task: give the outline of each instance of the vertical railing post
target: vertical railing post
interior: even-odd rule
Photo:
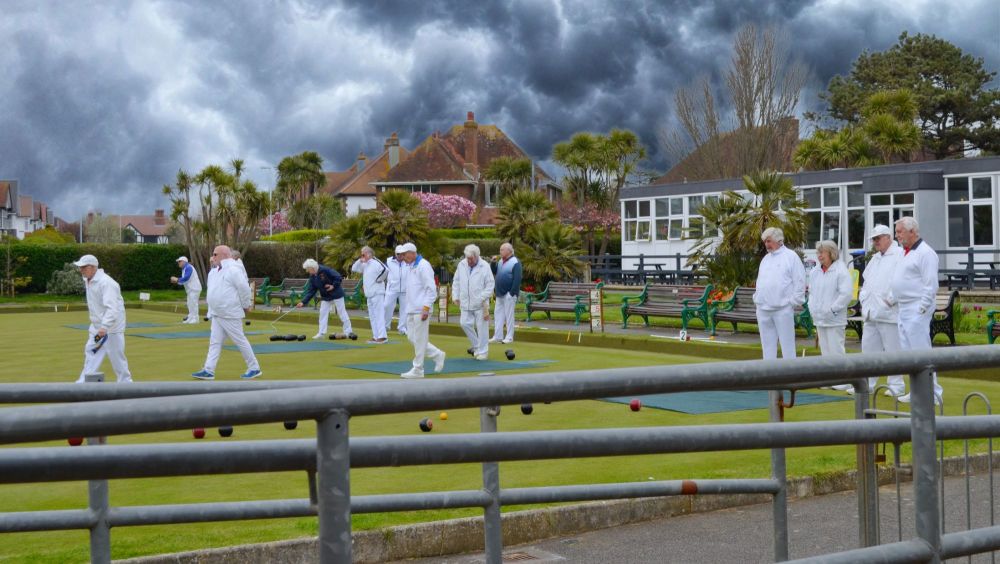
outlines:
[[[967,276],[968,278],[968,285],[967,289],[971,291],[975,289],[975,259],[974,250],[971,246],[968,249]]]
[[[349,414],[344,410],[337,409],[331,411],[317,421],[317,465],[318,485],[317,489],[319,529],[319,561],[323,564],[349,564],[352,560],[350,491],[350,459],[348,426]]]
[[[927,542],[934,552],[931,562],[940,562],[941,545],[938,482],[939,478],[936,448],[936,426],[932,380],[933,373],[929,368],[910,375],[911,401],[911,434],[913,465],[913,483],[915,498],[916,535]]]
[[[859,524],[859,541],[861,547],[868,547],[880,544],[880,535],[878,517],[878,493],[877,472],[875,460],[875,444],[856,444],[857,472],[857,488]],[[854,382],[855,396],[855,419],[867,419],[875,417],[865,413],[870,401],[871,391],[868,386],[868,378],[863,378]]]
[[[109,509],[109,489],[107,480],[88,480],[88,508],[94,515],[96,519],[90,530],[90,550],[91,562],[95,564],[110,564],[111,560],[110,529],[107,518]],[[104,381],[104,373],[85,374],[85,383],[100,383]],[[88,446],[100,446],[106,444],[106,437],[87,437],[86,442]]]
[[[491,499],[490,504],[484,508],[484,533],[486,564],[501,564],[503,547],[500,499],[499,464],[495,462],[483,462],[482,467],[482,478],[484,491]],[[482,433],[495,433],[497,429],[497,417],[500,412],[500,406],[480,407],[480,424]]]
[[[787,484],[785,448],[773,448],[771,452],[772,478],[779,483],[779,491],[773,496],[774,558],[776,562],[785,561],[789,559],[788,538],[787,507]],[[769,395],[769,421],[774,422],[779,422],[783,420],[782,408],[779,404],[783,392],[779,390],[770,390]]]

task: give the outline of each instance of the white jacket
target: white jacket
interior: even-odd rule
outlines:
[[[847,323],[847,307],[853,299],[853,280],[846,267],[842,261],[838,260],[832,263],[825,273],[820,265],[812,269],[809,275],[809,284],[808,307],[814,324],[818,327],[845,327]]]
[[[471,311],[479,311],[483,309],[489,309],[489,302],[493,294],[494,284],[494,278],[490,266],[480,258],[474,267],[470,267],[465,259],[459,261],[452,283],[452,299],[459,305],[462,310]]]
[[[397,260],[394,255],[385,261],[385,264],[388,269],[388,275],[386,287],[386,292],[400,294],[405,293],[405,276],[407,269],[405,262]]]
[[[363,261],[359,258],[353,264],[351,268],[351,272],[358,272],[362,273],[363,288],[365,296],[371,296],[385,293],[386,286],[385,281],[388,274],[387,266],[374,257],[367,261]]]
[[[903,251],[894,240],[890,247],[883,253],[875,252],[865,267],[863,274],[864,280],[859,292],[859,300],[861,304],[862,316],[865,321],[871,321],[896,324],[898,320],[898,306],[894,304],[891,294],[891,283],[896,269],[903,255]]]
[[[412,265],[405,265],[407,270],[405,274],[407,301],[406,299],[407,314],[420,314],[426,306],[429,314],[433,312],[434,304],[437,298],[437,290],[433,268],[422,256],[418,255]]]
[[[938,288],[938,257],[936,253],[922,238],[908,253],[904,252],[894,272],[891,284],[892,302],[906,306],[917,307],[922,314],[935,309],[935,299]]]
[[[245,309],[249,308],[252,303],[252,296],[247,278],[242,268],[232,259],[225,259],[216,267],[210,269],[207,279],[207,300],[209,315],[224,318],[245,318]]]
[[[774,310],[801,305],[805,300],[805,271],[802,261],[795,252],[782,245],[779,249],[766,255],[760,263],[756,285],[756,290],[753,297],[754,302],[759,309],[766,310]]]
[[[89,316],[91,324],[93,330],[105,329],[107,333],[124,333],[126,326],[126,319],[124,303],[119,284],[112,278],[105,273],[103,269],[98,269],[89,281],[84,278]]]

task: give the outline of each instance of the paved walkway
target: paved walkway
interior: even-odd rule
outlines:
[[[655,562],[706,563],[737,562],[742,563],[773,562],[771,504],[756,505],[657,520],[506,548],[504,562],[570,562],[582,564],[635,563]],[[790,557],[794,559],[858,548],[857,499],[854,491],[790,501],[789,508]],[[946,478],[945,531],[966,530],[965,478]],[[973,528],[989,526],[990,499],[988,475],[979,475],[971,480]],[[883,543],[898,541],[895,485],[880,489],[881,535]],[[915,537],[912,483],[903,483],[901,489],[902,539]],[[408,560],[409,564],[468,564],[486,561],[482,553],[467,555]],[[973,562],[991,562],[988,554],[974,557]]]

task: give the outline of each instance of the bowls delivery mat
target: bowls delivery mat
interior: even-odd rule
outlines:
[[[128,335],[131,337],[137,337],[153,339],[179,339],[202,338],[208,338],[210,335],[210,331],[186,331],[182,332],[141,333],[133,333]],[[270,331],[246,331],[244,335],[272,334]]]
[[[263,343],[252,343],[251,345],[255,354],[265,354],[324,351],[363,348],[369,348],[371,345],[359,344],[351,344],[334,342],[318,341],[310,341],[292,341],[286,342],[282,341]],[[224,349],[238,351],[236,346],[229,344],[223,347]]]
[[[510,361],[498,361],[486,360],[480,361],[470,358],[450,358],[446,359],[442,374],[473,372],[492,372],[508,370],[522,370],[536,367],[542,364],[555,362],[548,360]],[[341,365],[341,367],[367,371],[398,375],[412,369],[412,360],[405,361],[379,362]],[[433,375],[434,362],[431,360],[425,360],[425,375]]]
[[[673,411],[688,414],[703,414],[756,409],[766,409],[768,405],[768,392],[761,390],[749,391],[716,391],[684,392],[638,396],[642,403],[643,408],[653,408]],[[843,401],[854,401],[852,397],[844,395],[831,395],[803,392],[797,392],[795,396],[795,406],[801,405]],[[623,397],[603,398],[603,401],[627,404],[637,396]],[[784,392],[786,402],[790,400],[790,393]]]

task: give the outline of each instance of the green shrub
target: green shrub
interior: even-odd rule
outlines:
[[[76,260],[84,254],[93,254],[98,258],[101,268],[119,283],[123,290],[142,290],[175,288],[168,278],[178,273],[176,258],[187,253],[187,248],[181,245],[127,244],[104,245],[100,244],[40,245],[19,243],[12,245],[12,256],[25,256],[27,260],[17,273],[21,276],[30,276],[33,280],[23,291],[41,293],[46,291],[46,284],[54,272],[62,270],[65,264]]]
[[[314,258],[323,263],[322,259],[317,257],[317,244],[310,242],[293,242],[285,243],[263,242],[254,242],[243,259],[249,277],[268,277],[274,285],[286,278],[304,278],[308,275],[302,267],[302,263],[308,258]],[[323,251],[321,246],[319,250],[321,256]]]
[[[448,239],[448,258],[456,261],[460,259],[464,256],[464,248],[470,244],[475,244],[480,248],[481,256],[488,258],[499,254],[499,248],[503,241],[497,238],[479,239],[468,238],[470,239]]]
[[[46,286],[46,293],[56,295],[84,295],[86,288],[81,275],[73,263],[65,263],[62,269],[53,272]]]
[[[467,228],[435,229],[432,232],[448,239],[490,239],[497,238],[498,236],[495,228],[489,227],[485,228]]]
[[[320,229],[300,229],[277,234],[270,236],[263,237],[262,241],[269,241],[285,243],[292,242],[314,242],[331,235],[330,230]]]

